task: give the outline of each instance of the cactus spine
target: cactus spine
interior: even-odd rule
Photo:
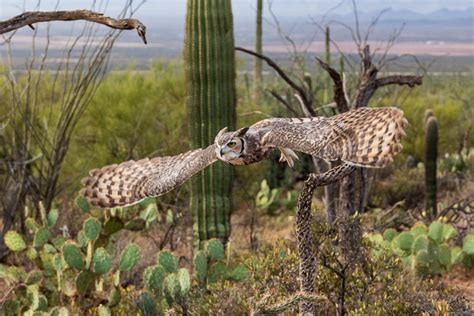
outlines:
[[[184,59],[187,93],[187,101],[191,147],[196,148],[206,147],[213,142],[215,136],[221,128],[227,126],[231,130],[235,130],[235,66],[233,28],[231,4],[231,0],[187,0],[187,12]],[[191,208],[194,224],[194,247],[202,246],[201,241],[217,237],[226,242],[230,233],[230,226],[232,171],[231,167],[219,162],[214,164],[192,179],[191,184]]]
[[[437,157],[438,135],[438,123],[436,117],[432,115],[428,115],[425,124],[425,201],[426,209],[430,214],[432,219],[435,219],[437,214],[437,202],[436,198],[437,192],[437,181],[436,177],[437,167]]]

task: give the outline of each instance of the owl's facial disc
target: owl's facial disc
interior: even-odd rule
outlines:
[[[245,140],[240,137],[232,137],[226,144],[222,146],[218,146],[216,149],[216,153],[219,159],[223,161],[228,162],[232,164],[233,162],[244,154],[245,154]]]

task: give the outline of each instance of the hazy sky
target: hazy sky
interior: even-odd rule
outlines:
[[[356,2],[360,11],[376,11],[390,7],[395,10],[408,9],[418,12],[423,13],[434,11],[442,8],[455,9],[464,9],[474,5],[473,0],[452,0],[448,1],[444,0],[357,0]],[[273,0],[273,6],[275,13],[281,16],[300,16],[305,17],[310,14],[315,15],[325,13],[340,2],[335,0]],[[175,16],[178,17],[184,16],[186,0],[148,0],[141,8],[137,15],[148,18],[171,17]],[[0,19],[5,19],[23,12],[23,7],[27,10],[34,10],[38,0],[0,0]],[[236,17],[249,15],[254,16],[255,0],[232,0],[234,14]],[[66,10],[84,8],[89,8],[93,2],[92,0],[64,0],[60,2],[59,8]],[[118,12],[123,6],[124,0],[109,0],[107,12],[112,16]],[[351,12],[351,1],[347,0],[343,0],[342,4],[333,12],[341,14]],[[52,10],[57,2],[57,0],[42,0],[41,10]],[[269,0],[264,0],[266,6]],[[97,3],[102,3],[98,0]]]

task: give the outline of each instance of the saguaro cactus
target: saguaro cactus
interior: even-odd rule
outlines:
[[[429,211],[432,219],[436,218],[437,210],[437,202],[436,198],[437,192],[437,181],[436,177],[437,167],[437,155],[438,133],[438,122],[434,114],[427,117],[425,124],[425,203],[427,211]]]
[[[263,4],[263,0],[257,0],[256,25],[256,31],[255,50],[257,53],[262,54],[262,20]],[[254,60],[254,79],[257,90],[262,80],[262,59],[255,57]]]
[[[329,65],[331,65],[331,61],[330,40],[330,29],[328,25],[325,30],[325,62]],[[323,100],[325,104],[328,103],[329,99],[329,95],[331,87],[331,80],[329,76],[330,75],[325,74],[325,78],[326,78],[325,82],[324,99],[325,100]]]
[[[235,64],[232,13],[230,0],[187,0],[187,14],[184,58],[187,94],[187,101],[190,139],[192,148],[206,147],[214,141],[214,137],[220,129],[226,126],[231,130],[235,130]],[[216,237],[226,242],[230,233],[231,192],[232,178],[232,168],[219,162],[214,164],[193,178],[191,182],[191,209],[194,222],[194,247],[200,246],[200,241]]]

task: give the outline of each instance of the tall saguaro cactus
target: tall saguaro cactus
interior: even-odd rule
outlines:
[[[437,171],[437,155],[438,133],[438,123],[436,117],[432,114],[427,113],[425,125],[425,193],[425,198],[426,210],[430,213],[430,217],[435,220],[437,213],[437,179],[436,175]]]
[[[263,0],[257,0],[256,23],[255,47],[255,51],[259,54],[262,54],[262,24],[263,4]],[[255,102],[258,102],[261,96],[262,71],[262,61],[260,58],[254,57],[254,96]]]
[[[258,54],[262,54],[262,20],[263,4],[263,0],[257,0],[256,23],[256,33],[255,46],[255,50]],[[254,78],[256,84],[260,84],[262,77],[262,61],[260,58],[254,57]]]
[[[326,64],[331,65],[331,61],[330,40],[330,30],[329,26],[326,26],[325,33],[325,60]],[[329,99],[329,95],[331,86],[331,81],[329,75],[326,75],[324,95],[324,104],[328,103]]]
[[[213,142],[215,136],[221,128],[227,126],[231,130],[235,130],[235,69],[234,46],[232,9],[230,0],[188,0],[187,9],[184,59],[187,93],[187,101],[190,139],[192,148],[206,147]],[[191,208],[194,224],[194,247],[200,246],[202,241],[216,237],[226,242],[230,233],[231,191],[232,181],[232,168],[221,162],[217,162],[196,176],[191,181]]]

